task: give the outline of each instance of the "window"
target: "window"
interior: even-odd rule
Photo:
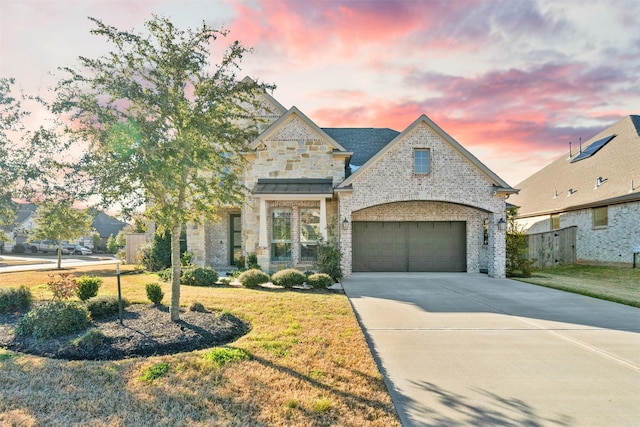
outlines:
[[[271,259],[276,260],[291,261],[291,210],[288,208],[276,208],[272,210],[272,227],[271,250]]]
[[[608,206],[603,207],[593,208],[592,211],[593,227],[604,227],[608,226]]]
[[[552,214],[551,217],[551,228],[552,230],[559,229],[560,227],[560,215],[558,214]]]
[[[486,218],[483,222],[483,243],[484,245],[488,245],[489,241],[489,220],[487,219]]]
[[[430,149],[414,149],[414,174],[427,174],[431,171],[429,171]]]
[[[317,249],[321,234],[320,229],[320,211],[316,208],[305,208],[300,210],[300,260],[305,261],[315,261],[317,256]]]

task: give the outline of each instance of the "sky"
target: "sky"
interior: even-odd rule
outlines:
[[[287,108],[296,106],[320,127],[386,127],[402,131],[424,113],[510,185],[516,185],[569,150],[569,142],[585,141],[629,114],[640,114],[640,2],[636,0],[441,0],[250,0],[108,0],[0,0],[0,77],[14,77],[19,90],[47,98],[60,76],[59,67],[76,65],[78,56],[99,57],[111,50],[102,37],[91,35],[90,16],[123,30],[144,31],[144,22],[154,14],[169,18],[179,28],[195,28],[205,23],[230,32],[212,48],[212,63],[216,63],[223,48],[236,40],[254,51],[241,62],[242,74],[277,85],[272,95]],[[31,121],[42,119],[45,115],[33,110]]]

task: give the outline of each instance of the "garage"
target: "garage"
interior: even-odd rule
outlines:
[[[460,221],[399,221],[395,222],[385,221],[353,221],[353,239],[352,248],[353,271],[364,272],[466,272],[466,221]]]

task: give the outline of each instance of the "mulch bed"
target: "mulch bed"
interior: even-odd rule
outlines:
[[[91,348],[75,345],[71,342],[87,330],[61,337],[42,339],[14,335],[15,324],[24,313],[16,313],[0,314],[0,346],[12,350],[46,357],[73,360],[112,360],[130,357],[170,354],[185,352],[221,345],[234,341],[249,332],[251,325],[227,313],[183,311],[180,315],[180,321],[172,322],[167,307],[144,304],[134,304],[124,309],[123,318],[123,325],[121,325],[117,314],[93,320],[89,328],[98,328],[103,332],[105,339],[102,345]]]

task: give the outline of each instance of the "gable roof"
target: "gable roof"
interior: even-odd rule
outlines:
[[[343,147],[329,135],[325,131],[320,128],[295,106],[290,109],[277,120],[273,123],[249,145],[250,149],[256,149],[264,139],[268,139],[268,137],[275,133],[280,126],[292,117],[295,116],[299,117],[307,126],[317,133],[320,138],[324,139],[332,146],[334,150],[345,152],[348,151]]]
[[[640,200],[640,115],[630,115],[608,127],[584,143],[581,152],[578,150],[565,154],[518,185],[522,191],[510,201],[520,207],[519,216],[534,216],[590,207],[601,206],[635,200]]]
[[[372,157],[397,136],[400,132],[387,128],[323,128],[321,129],[349,151],[353,152],[349,163],[354,166],[362,166]]]
[[[365,170],[373,165],[380,159],[400,141],[414,130],[418,126],[424,123],[429,127],[445,141],[448,143],[464,157],[474,165],[485,175],[492,181],[496,191],[505,194],[517,193],[518,190],[514,189],[510,186],[468,151],[423,113],[421,116],[389,142],[379,151],[373,156],[366,161],[366,163],[340,184],[338,188],[346,188]]]
[[[100,237],[107,237],[107,238],[111,235],[115,236],[128,224],[121,221],[102,212],[98,212],[94,217],[92,223],[93,228],[99,233]]]

